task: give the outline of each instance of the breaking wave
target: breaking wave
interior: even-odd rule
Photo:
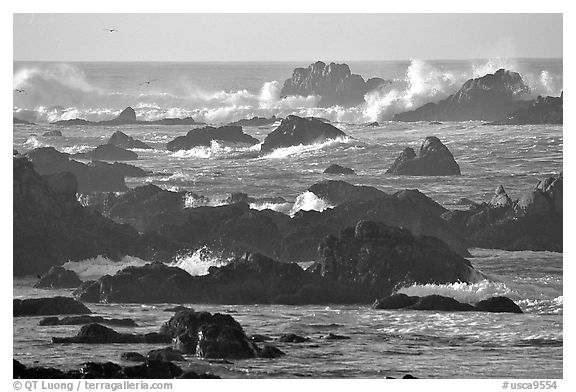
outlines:
[[[117,272],[127,267],[133,266],[138,267],[143,266],[151,262],[136,257],[130,256],[125,256],[119,261],[114,261],[106,257],[100,256],[80,261],[68,261],[61,266],[66,269],[71,270],[77,273],[81,280],[95,280],[105,275],[113,275]]]
[[[290,212],[290,216],[294,216],[298,211],[310,211],[312,210],[321,212],[329,208],[335,207],[329,203],[312,192],[306,191],[298,196]]]
[[[230,257],[225,257],[222,252],[216,252],[207,247],[202,247],[190,253],[179,255],[176,259],[170,266],[181,268],[194,276],[199,276],[208,274],[208,270],[211,266],[215,266],[219,267],[227,264],[233,259]]]
[[[330,139],[323,142],[319,143],[304,145],[302,144],[294,146],[279,148],[274,150],[261,158],[265,159],[281,159],[294,156],[309,155],[320,151],[328,147],[336,146],[337,145],[348,144],[356,140],[352,138],[347,136],[345,137],[339,137],[334,139]]]

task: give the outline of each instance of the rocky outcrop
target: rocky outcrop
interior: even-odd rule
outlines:
[[[169,151],[188,150],[195,147],[204,146],[209,147],[213,141],[217,142],[239,144],[255,145],[259,143],[259,141],[251,136],[244,133],[241,126],[225,126],[216,128],[209,126],[191,130],[184,136],[180,136],[167,143],[166,147]]]
[[[62,132],[59,130],[54,130],[50,131],[44,132],[42,136],[45,137],[60,137],[62,136]]]
[[[233,126],[256,127],[272,125],[281,119],[273,115],[269,118],[259,117],[256,116],[249,119],[241,119],[230,123],[229,126]]]
[[[364,103],[364,95],[372,91],[376,90],[389,83],[380,78],[373,78],[366,81],[360,75],[352,74],[348,65],[331,63],[327,66],[324,62],[318,61],[307,68],[298,68],[294,69],[292,77],[286,80],[280,93],[283,96],[310,96],[312,95],[320,97],[320,105],[325,106],[339,105],[344,106],[354,106]]]
[[[57,296],[58,297],[23,299],[13,299],[13,317],[24,316],[54,315],[75,314],[89,314],[92,312],[85,305],[71,298],[67,297]]]
[[[313,193],[322,199],[333,205],[338,205],[352,201],[361,201],[372,200],[387,196],[385,193],[373,187],[353,185],[344,181],[336,180],[326,180],[321,182],[314,184],[308,188],[308,191]]]
[[[414,296],[408,296],[405,294],[400,293],[388,296],[381,299],[377,299],[372,306],[375,309],[394,310],[398,309],[417,310],[444,311],[472,311],[516,313],[524,313],[513,301],[506,297],[492,297],[481,301],[474,305],[460,302],[452,298],[434,294],[422,297]]]
[[[166,118],[157,120],[147,121],[137,120],[136,114],[134,109],[130,107],[126,107],[115,119],[100,121],[90,121],[83,119],[76,118],[74,119],[57,121],[51,124],[63,126],[76,126],[80,125],[85,126],[106,126],[129,125],[133,124],[148,125],[195,125],[204,124],[195,121],[192,117],[178,118]]]
[[[79,153],[72,155],[73,158],[80,159],[95,160],[114,161],[118,161],[137,160],[138,156],[135,152],[127,150],[123,148],[118,147],[112,144],[105,144],[97,147],[93,150],[88,152],[83,153]]]
[[[533,190],[521,196],[519,200],[513,201],[506,193],[502,186],[497,187],[494,196],[490,202],[471,206],[467,211],[451,211],[443,214],[443,218],[456,230],[463,234],[469,243],[473,246],[484,248],[511,250],[544,250],[562,252],[563,246],[563,178],[561,174],[557,177],[553,177],[540,181]]]
[[[529,106],[507,114],[503,120],[492,122],[486,125],[517,125],[540,124],[563,124],[563,92],[560,97],[547,96],[547,97],[538,96],[536,100]]]
[[[48,317],[41,320],[38,324],[40,326],[72,325],[80,325],[91,324],[95,323],[115,326],[126,327],[136,327],[138,326],[134,320],[129,318],[117,319],[113,318],[111,319],[107,319],[101,316],[94,316],[84,315],[82,316],[74,316],[64,317],[60,319],[57,317]]]
[[[13,117],[13,125],[35,125],[35,123],[31,122],[22,119],[16,118],[18,117]]]
[[[112,135],[107,143],[123,149],[152,149],[152,147],[141,141],[133,138],[120,131],[115,131]]]
[[[495,121],[500,120],[510,113],[530,105],[530,101],[525,100],[530,92],[530,88],[526,85],[519,73],[500,69],[493,74],[488,74],[478,78],[468,80],[456,93],[437,103],[429,103],[412,111],[397,114],[393,117],[393,121],[465,121],[472,120]]]
[[[417,156],[412,148],[406,148],[395,161],[386,173],[393,174],[421,176],[436,176],[459,175],[461,174],[460,168],[452,154],[448,149],[437,137],[429,136],[423,142]]]
[[[336,164],[331,164],[330,166],[325,169],[323,173],[328,174],[339,174],[350,175],[354,175],[356,174],[354,170],[350,168],[344,167],[340,165]]]
[[[278,148],[319,143],[328,140],[346,136],[345,133],[330,124],[314,119],[307,119],[293,115],[289,115],[283,120],[279,126],[266,137],[261,147],[261,153],[268,153]]]
[[[42,277],[34,286],[36,288],[75,288],[81,285],[82,282],[76,273],[73,271],[68,270],[60,266],[54,266],[50,268],[47,274]]]
[[[470,262],[452,251],[446,244],[434,237],[416,236],[406,229],[388,226],[382,223],[370,221],[359,221],[356,226],[344,229],[339,237],[329,236],[324,239],[319,246],[321,257],[320,262],[313,269],[322,276],[358,284],[378,297],[383,293],[390,292],[397,286],[416,283],[423,284],[438,284],[469,281],[474,270]]]
[[[70,343],[93,344],[117,344],[121,343],[128,344],[136,344],[140,343],[144,344],[161,343],[171,343],[171,337],[161,334],[152,332],[145,334],[129,334],[116,332],[112,329],[96,323],[83,325],[76,336],[68,337],[52,337],[52,343]]]

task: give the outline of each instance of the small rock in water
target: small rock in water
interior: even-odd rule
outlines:
[[[290,343],[301,343],[310,340],[308,337],[305,337],[297,335],[293,333],[288,333],[280,336],[278,339],[279,342]]]

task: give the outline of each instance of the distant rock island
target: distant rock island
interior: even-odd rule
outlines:
[[[180,119],[178,118],[168,118],[151,121],[143,121],[137,120],[135,110],[131,107],[127,107],[115,118],[111,120],[97,121],[90,121],[83,119],[75,118],[77,119],[63,120],[54,122],[51,124],[66,126],[83,125],[100,126],[129,125],[127,124],[158,125],[199,125],[204,124],[195,121],[192,117],[188,117]]]
[[[457,175],[461,175],[460,167],[447,147],[436,137],[432,136],[426,138],[422,144],[418,156],[411,147],[405,148],[386,173],[393,174],[420,176],[434,176]]]
[[[364,95],[390,83],[382,78],[372,78],[365,81],[362,76],[356,74],[352,74],[348,65],[332,63],[328,65],[321,61],[320,60],[306,68],[298,68],[294,69],[292,77],[286,80],[281,91],[281,96],[305,96],[316,95],[321,97],[320,105],[325,106],[339,105],[346,106],[353,106],[364,103]]]
[[[19,125],[17,124],[24,125],[35,125],[35,123],[20,119],[16,117],[13,117],[13,125]]]
[[[545,97],[539,96],[531,105],[508,114],[505,119],[487,124],[488,125],[517,125],[540,124],[563,124],[563,93],[558,97],[549,96]]]
[[[250,126],[255,127],[262,126],[271,125],[282,119],[274,115],[269,118],[255,116],[249,119],[241,119],[234,122],[229,123],[228,125],[235,126]]]
[[[412,111],[397,114],[393,117],[393,121],[464,121],[473,120],[496,121],[503,119],[507,114],[529,106],[532,102],[526,99],[531,89],[525,84],[519,73],[500,69],[493,74],[488,74],[478,78],[468,80],[456,93],[437,103],[429,103]]]
[[[241,126],[225,126],[216,128],[209,126],[191,130],[184,136],[180,136],[167,143],[166,147],[168,151],[188,150],[195,147],[203,146],[210,147],[212,141],[215,141],[231,143],[239,143],[253,145],[259,143],[259,140],[251,136],[244,133]]]

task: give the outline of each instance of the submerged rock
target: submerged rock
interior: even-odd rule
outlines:
[[[90,316],[87,315],[83,316],[77,316],[63,317],[61,320],[57,317],[48,317],[41,320],[38,325],[41,326],[68,325],[82,325],[95,323],[111,325],[115,326],[128,327],[136,327],[138,326],[134,320],[129,318],[115,319],[116,318],[108,319],[101,316]]]
[[[563,92],[560,97],[554,97],[550,96],[544,97],[540,96],[529,106],[507,114],[503,120],[492,122],[486,125],[516,125],[539,124],[563,124]]]
[[[74,271],[67,270],[60,266],[54,266],[50,268],[47,274],[42,277],[34,286],[36,288],[75,288],[81,285],[82,282],[78,276]]]
[[[436,176],[457,175],[461,174],[459,165],[456,162],[452,154],[444,144],[443,144],[437,137],[431,136],[425,139],[421,146],[418,157],[412,148],[406,148],[400,155],[386,173],[391,174],[395,174],[421,176]]]
[[[125,149],[153,149],[149,145],[139,140],[137,140],[132,137],[127,135],[121,131],[115,131],[112,135],[108,141],[108,143],[117,147]]]
[[[278,339],[279,342],[288,343],[301,343],[311,340],[307,337],[305,337],[292,333],[288,333],[280,336]]]
[[[306,145],[324,142],[324,141],[341,137],[346,137],[346,134],[332,125],[316,119],[308,119],[292,115],[288,115],[275,130],[268,134],[261,146],[261,153],[268,153],[276,149],[286,147],[301,145]]]
[[[519,73],[500,69],[493,74],[488,74],[478,78],[468,80],[456,93],[437,103],[428,103],[412,111],[397,114],[393,117],[393,121],[467,121],[472,120],[495,121],[502,119],[509,113],[530,105],[530,101],[522,101],[521,99],[526,98],[530,92],[530,88],[526,85]]]
[[[141,343],[171,343],[171,338],[165,335],[156,333],[138,334],[130,334],[120,333],[102,325],[95,323],[83,325],[77,335],[72,337],[52,337],[52,343],[71,343],[94,344],[128,343],[130,344]]]
[[[188,150],[192,148],[201,146],[210,147],[213,141],[218,142],[241,144],[254,145],[259,143],[258,139],[244,133],[241,126],[224,126],[216,128],[207,125],[206,127],[194,129],[190,131],[184,136],[177,137],[165,145],[168,151]]]
[[[502,296],[492,297],[478,302],[475,306],[479,310],[487,312],[495,312],[518,313],[523,313],[519,306],[510,299],[506,297]]]
[[[332,164],[327,168],[325,169],[323,173],[330,174],[339,174],[352,175],[356,174],[354,170],[350,168],[344,167],[337,164]]]
[[[13,299],[13,317],[24,316],[54,315],[75,314],[88,314],[93,313],[85,305],[71,298],[58,296],[56,297],[24,299]]]

